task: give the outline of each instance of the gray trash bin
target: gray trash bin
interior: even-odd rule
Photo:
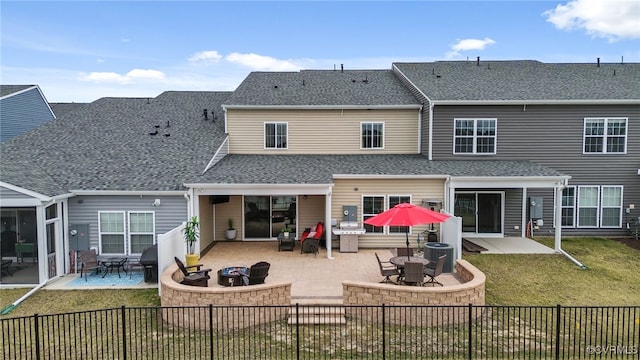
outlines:
[[[452,246],[448,244],[444,243],[436,242],[426,243],[424,250],[424,258],[430,261],[435,263],[441,255],[447,255],[443,269],[443,273],[450,273],[454,272],[454,250]]]

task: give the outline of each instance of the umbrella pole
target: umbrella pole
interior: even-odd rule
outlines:
[[[407,226],[406,235],[406,240],[407,256],[407,260],[410,260],[409,249],[410,246],[408,234],[408,228]]]

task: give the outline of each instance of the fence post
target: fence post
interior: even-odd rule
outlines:
[[[213,349],[214,345],[213,340],[213,304],[209,304],[209,340],[210,344],[209,349],[210,347],[210,359],[213,359]]]
[[[299,303],[296,303],[296,358],[299,360],[300,358],[300,344],[299,340],[300,336],[299,317],[300,313]]]
[[[126,360],[127,358],[127,347],[126,336],[127,332],[126,319],[126,309],[124,305],[122,305],[121,308],[121,313],[122,331],[122,335],[123,359]]]
[[[386,330],[385,326],[386,322],[386,310],[384,302],[382,305],[382,346],[383,360],[386,359]]]
[[[556,339],[555,359],[559,359],[560,357],[560,323],[561,317],[560,319],[561,305],[557,303],[556,312],[556,335],[555,333]]]
[[[470,302],[468,305],[468,359],[471,360],[472,358],[472,305]]]
[[[39,316],[37,313],[33,315],[34,321],[35,344],[36,359],[40,359],[41,358],[40,354],[40,350],[39,321]]]

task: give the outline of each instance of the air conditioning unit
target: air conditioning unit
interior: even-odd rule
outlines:
[[[439,257],[443,255],[447,255],[443,268],[443,273],[450,273],[454,272],[454,248],[450,245],[445,243],[435,242],[425,244],[424,253],[424,258],[428,260],[433,263],[437,262]]]

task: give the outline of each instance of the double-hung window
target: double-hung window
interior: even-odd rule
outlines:
[[[264,125],[264,145],[265,149],[287,149],[288,128],[288,124],[284,122],[266,122]]]
[[[385,196],[364,196],[362,202],[363,200],[363,220],[366,220],[384,211]],[[364,224],[367,233],[384,233],[384,227]]]
[[[129,254],[141,254],[144,249],[154,244],[154,237],[155,231],[154,216],[154,212],[129,212]]]
[[[578,227],[585,227],[618,228],[622,226],[622,215],[623,187],[615,185],[605,185],[601,186],[578,186]]]
[[[107,212],[98,212],[99,219],[98,228],[99,234],[100,254],[116,254],[121,255],[125,254],[125,213],[122,211],[117,212],[107,211]]]
[[[396,205],[402,203],[411,203],[411,196],[393,195],[389,195],[388,198],[389,205],[388,206],[389,209],[393,208]],[[410,231],[410,226],[389,226],[389,234],[405,234]]]
[[[363,196],[363,202],[362,206],[363,210],[363,220],[366,220],[395,206],[396,205],[404,202],[411,203],[411,196],[407,195],[374,195],[372,196]],[[388,234],[406,234],[407,231],[410,231],[410,227],[406,226],[388,226]],[[364,224],[367,233],[376,233],[381,234],[385,233],[385,226],[376,226]],[[387,200],[389,202],[385,204]]]
[[[497,119],[454,119],[454,154],[496,154],[497,130],[496,132]]]
[[[380,122],[361,122],[361,149],[384,149],[384,123]]]
[[[564,188],[562,192],[562,216],[561,214],[562,227],[575,227],[575,211],[576,201],[575,194],[576,188],[572,186]]]
[[[611,153],[622,154],[626,153],[627,123],[627,118],[584,118],[584,142],[583,150],[585,154],[592,153]]]

